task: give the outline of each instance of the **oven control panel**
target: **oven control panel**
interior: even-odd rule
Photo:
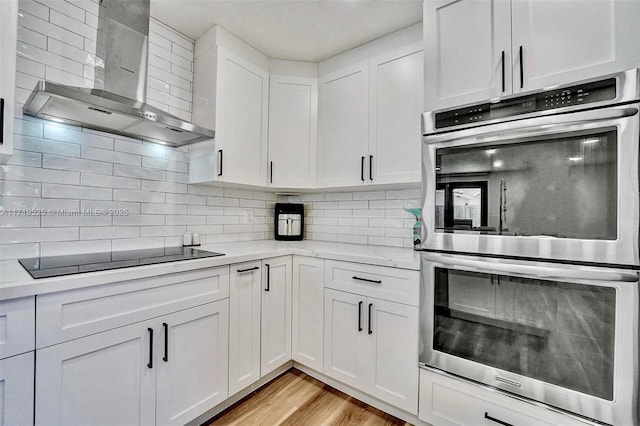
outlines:
[[[616,78],[609,79],[557,89],[544,91],[539,93],[501,101],[493,103],[485,103],[453,110],[435,113],[435,129],[471,124],[540,111],[544,111],[615,99],[616,95]]]

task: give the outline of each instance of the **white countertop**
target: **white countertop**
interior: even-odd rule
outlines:
[[[193,269],[212,267],[290,254],[370,264],[414,270],[419,270],[419,254],[411,249],[390,247],[313,241],[287,242],[270,240],[254,241],[204,245],[199,249],[224,253],[226,256],[181,261],[150,265],[40,279],[33,279],[25,269],[15,260],[0,261],[0,300],[43,294],[157,275],[187,271]]]

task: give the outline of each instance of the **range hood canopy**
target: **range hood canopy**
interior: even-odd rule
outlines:
[[[39,81],[23,108],[25,114],[62,123],[89,128],[172,146],[180,146],[215,138],[215,132],[186,121],[146,104],[146,86],[148,51],[149,0],[101,0],[96,56],[104,59],[96,61],[95,89],[75,87],[44,81]]]

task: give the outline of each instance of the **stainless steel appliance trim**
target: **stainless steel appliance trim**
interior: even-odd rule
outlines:
[[[639,167],[640,103],[624,106],[612,107],[605,110],[576,112],[559,116],[535,118],[508,123],[502,123],[461,131],[423,137],[422,155],[423,159],[423,248],[427,249],[471,253],[481,253],[498,256],[503,255],[615,264],[640,265],[639,239],[640,221],[640,185],[638,173]],[[506,236],[435,232],[436,149],[472,145],[497,145],[511,142],[515,139],[523,137],[548,137],[556,134],[604,130],[616,128],[618,136],[618,202],[625,200],[625,208],[617,208],[618,231],[616,240],[594,240],[557,238],[546,236]]]
[[[438,130],[435,127],[435,114],[457,109],[466,106],[461,105],[436,111],[424,112],[422,115],[422,135],[444,132],[449,132],[458,130],[478,127],[510,121],[517,121],[532,118],[567,113],[587,109],[592,109],[627,102],[632,102],[640,98],[640,73],[638,69],[632,69],[624,72],[607,75],[547,89],[519,93],[490,100],[487,100],[483,103],[494,102],[529,96],[547,91],[560,89],[566,87],[612,78],[616,78],[618,82],[618,91],[615,99],[599,102],[595,102],[583,105],[578,105],[565,107],[544,111],[538,111],[526,114],[522,114],[507,118],[502,118],[475,123],[449,127]],[[471,103],[468,106],[476,105],[484,102]]]
[[[640,312],[638,275],[625,270],[589,267],[574,265],[562,265],[539,262],[526,262],[525,266],[531,263],[533,268],[522,274],[524,262],[500,259],[490,259],[490,265],[501,264],[503,268],[494,272],[504,274],[510,274],[535,279],[546,279],[550,276],[563,281],[580,284],[615,288],[616,295],[614,369],[614,400],[609,401],[538,380],[433,350],[434,324],[434,271],[436,267],[466,271],[475,271],[478,264],[488,262],[486,258],[470,256],[445,255],[433,253],[421,253],[422,282],[421,289],[420,333],[426,361],[421,355],[421,363],[500,389],[610,424],[621,425],[635,425],[640,423],[639,381],[640,374],[639,331],[638,325]],[[519,388],[495,380],[496,375],[521,383],[523,387]],[[540,272],[545,268],[553,272],[538,276],[536,271]],[[589,279],[575,279],[576,271]],[[630,274],[635,275],[635,281],[631,280]],[[615,280],[617,275],[625,280]],[[484,272],[491,268],[485,267]]]

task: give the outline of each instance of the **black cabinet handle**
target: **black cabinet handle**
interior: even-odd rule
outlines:
[[[365,181],[364,172],[364,168],[365,158],[363,155],[361,158],[361,181],[363,182]]]
[[[511,424],[498,419],[491,416],[486,412],[485,411],[484,418],[504,426],[514,426]]]
[[[222,176],[223,172],[223,151],[221,148],[219,151],[218,149],[219,165],[217,176]]]
[[[164,354],[163,358],[162,358],[164,362],[168,362],[168,325],[167,323],[163,323],[164,331],[164,344],[165,342]]]
[[[269,292],[270,290],[270,266],[269,264],[265,264],[266,272],[266,286],[265,291]]]
[[[242,273],[251,271],[256,270],[260,269],[259,268],[258,266],[250,268],[247,269],[237,270],[238,273]]]
[[[151,369],[153,368],[153,334],[154,332],[152,328],[148,328],[149,336],[149,361],[147,365],[148,368]]]
[[[362,331],[361,320],[361,313],[363,301],[360,301],[358,304],[358,332],[360,332]]]
[[[370,155],[369,158],[369,178],[372,182],[373,180],[372,172],[373,166],[373,155]]]
[[[371,302],[368,306],[368,333],[370,336],[373,332],[371,323],[372,319],[372,309],[373,305]]]
[[[375,280],[363,278],[355,276],[353,276],[352,279],[362,281],[374,283],[379,284],[383,283],[382,282],[381,280]]]
[[[524,88],[524,73],[523,66],[524,68],[523,59],[523,45],[519,46],[519,60],[520,68],[519,72],[520,76],[520,88]]]
[[[0,144],[4,144],[4,114],[5,100],[4,98],[0,98]]]
[[[505,52],[504,49],[501,53],[501,63],[502,83],[502,92],[505,92],[506,88],[505,75]]]
[[[270,161],[270,183],[273,183],[273,161]]]

